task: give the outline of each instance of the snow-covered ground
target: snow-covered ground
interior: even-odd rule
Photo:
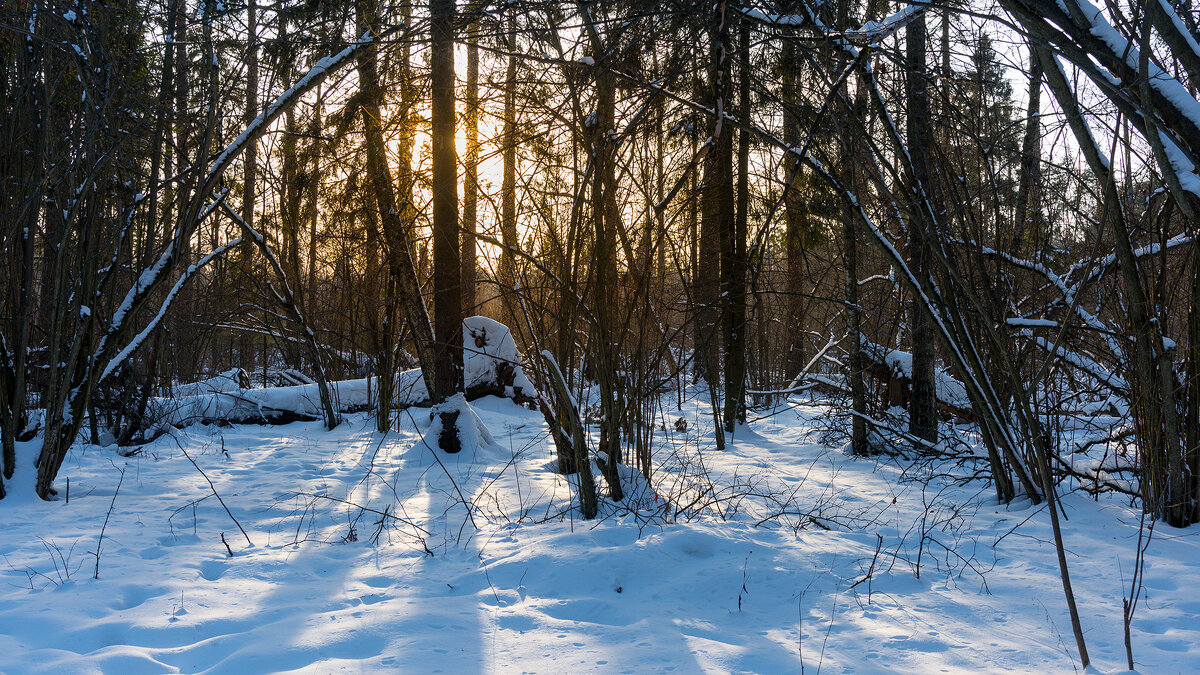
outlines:
[[[414,408],[398,430],[382,436],[362,414],[329,433],[316,422],[274,426],[194,426],[159,439],[128,459],[111,447],[76,446],[56,485],[69,502],[40,503],[32,494],[32,443],[21,446],[21,468],[0,508],[0,670],[7,672],[630,672],[1071,672],[1078,667],[1045,510],[1022,503],[1002,508],[982,481],[955,482],[972,467],[909,467],[890,459],[853,459],[822,442],[820,406],[801,406],[739,429],[728,451],[714,451],[704,408],[692,404],[666,417],[656,437],[654,491],[634,480],[626,505],[603,504],[600,521],[580,521],[567,479],[553,473],[552,447],[539,414],[487,397],[473,404],[496,443],[454,456],[433,453],[420,441],[428,411]],[[1069,560],[1093,662],[1103,673],[1123,670],[1122,598],[1133,570],[1140,514],[1117,498],[1063,497]],[[1198,531],[1162,527],[1150,543],[1144,590],[1133,624],[1133,652],[1142,673],[1188,672],[1200,665],[1200,599],[1187,589],[1200,575]],[[98,581],[94,551],[115,493],[100,551]],[[688,430],[675,431],[676,416],[689,417]]]

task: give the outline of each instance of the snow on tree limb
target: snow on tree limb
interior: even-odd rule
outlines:
[[[187,269],[177,280],[162,302],[158,311],[151,321],[119,352],[108,362],[99,379],[102,381],[109,376],[125,361],[129,358],[161,322],[178,294],[192,277],[209,263],[239,245],[244,240],[237,238],[215,249],[201,258]]]

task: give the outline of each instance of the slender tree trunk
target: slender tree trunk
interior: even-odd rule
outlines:
[[[259,68],[258,15],[257,0],[247,0],[246,103],[242,122],[248,126],[259,113]],[[255,212],[257,197],[257,142],[252,142],[246,149],[243,158],[243,189],[241,217],[252,227],[257,227]],[[246,365],[246,355],[251,352],[251,336],[244,331],[239,333],[238,342],[238,363]],[[241,247],[238,262],[238,273],[244,274],[250,267],[252,247]],[[253,369],[252,361],[248,366]]]
[[[499,269],[499,291],[506,314],[507,323],[514,328],[518,328],[516,304],[512,294],[516,284],[516,261],[513,249],[518,246],[516,199],[517,131],[516,92],[516,72],[517,62],[514,54],[516,46],[515,18],[510,15],[507,20],[507,47],[509,51],[505,71],[505,86],[503,96],[503,127],[501,135],[502,173],[501,202],[501,237],[505,247],[501,254]]]
[[[950,43],[950,29],[951,25],[952,9],[948,7],[942,11],[941,32],[941,78],[950,78],[953,74],[951,62]],[[869,4],[875,4],[870,0],[868,0]]]
[[[700,251],[700,222],[698,169],[694,166],[688,170],[689,189],[688,212],[688,266],[687,283],[690,287],[690,308],[692,323],[692,382],[697,383],[704,375],[704,366],[702,358],[703,331],[700,318],[702,311],[700,303],[701,292]],[[692,134],[690,155],[694,157],[698,151],[696,135]]]
[[[727,0],[717,0],[711,22],[711,52],[708,66],[709,102],[714,111],[710,137],[712,146],[704,157],[704,183],[701,193],[701,214],[699,252],[700,265],[696,301],[699,306],[698,316],[700,336],[699,359],[711,397],[718,450],[724,449],[725,440],[721,420],[720,332],[719,327],[728,308],[728,298],[721,295],[726,260],[723,251],[728,249],[733,227],[733,128],[726,118],[732,109],[729,103],[729,49],[730,19]]]
[[[300,126],[294,110],[290,109],[286,112],[281,148],[282,157],[279,226],[281,263],[286,276],[294,287],[294,301],[300,305],[304,305],[304,290],[301,283],[300,260],[300,233],[303,200],[306,192],[304,181],[301,176],[299,149]],[[290,340],[280,341],[280,347],[285,357],[285,362],[291,367],[299,367],[301,359],[299,345]],[[289,51],[281,67],[285,80],[293,80],[296,67],[294,52]],[[288,31],[287,14],[281,11],[278,15],[278,30],[281,35],[286,35]]]
[[[810,221],[807,196],[801,192],[802,169],[789,162],[784,167],[785,174],[792,178],[785,187],[784,197],[785,237],[784,245],[787,277],[787,322],[785,329],[787,348],[784,377],[789,383],[806,365],[803,331],[806,303],[802,295],[804,293],[806,245],[814,228]],[[801,147],[804,141],[804,132],[801,116],[801,79],[803,66],[795,42],[788,40],[783,43],[781,56],[784,140],[788,147]]]
[[[467,43],[467,63],[465,105],[466,158],[464,164],[462,256],[462,301],[463,313],[476,314],[477,259],[476,240],[479,181],[478,171],[479,155],[479,50],[475,34],[479,29],[478,23],[474,23],[469,29],[470,36]]]
[[[860,302],[858,279],[859,275],[859,255],[858,236],[855,219],[847,212],[843,219],[844,282],[846,328],[847,334],[847,374],[851,397],[851,453],[864,456],[869,453],[866,422],[867,406],[864,376],[864,357],[862,347],[862,309]],[[870,151],[866,146],[865,136],[856,133],[846,167],[848,183],[857,191],[861,186],[862,178],[859,167]],[[863,79],[859,79],[853,101],[856,117],[869,126],[868,83]],[[884,3],[879,0],[868,0],[865,21],[877,20],[882,14]]]
[[[174,126],[175,130],[175,151],[173,155],[176,161],[173,173],[182,173],[188,165],[187,148],[187,134],[191,121],[187,117],[188,106],[187,99],[189,88],[189,77],[186,28],[188,12],[187,7],[187,0],[178,0],[177,7],[173,7],[174,25],[173,43],[175,60],[174,71],[174,86],[176,122]],[[186,199],[181,199],[180,204],[186,203]]]
[[[42,184],[46,169],[43,162],[49,126],[41,123],[40,109],[46,110],[47,88],[42,62],[43,44],[31,36],[18,41],[16,60],[16,108],[10,122],[11,134],[3,168],[7,171],[0,189],[0,208],[7,207],[15,222],[7,225],[7,279],[9,294],[5,307],[11,318],[7,321],[4,344],[0,344],[0,352],[3,356],[4,414],[0,415],[0,434],[3,446],[3,477],[11,480],[16,464],[15,441],[26,424],[26,371],[34,304],[33,300],[34,248],[41,206]],[[15,182],[13,194],[7,194],[9,180]],[[35,28],[39,23],[36,14],[31,20]],[[0,480],[0,499],[4,496],[3,484]]]
[[[315,291],[318,271],[318,230],[320,222],[320,186],[323,182],[321,161],[324,150],[324,141],[321,133],[322,123],[322,88],[318,87],[308,127],[309,144],[307,156],[305,207],[305,216],[308,226],[307,272],[303,284],[297,279],[297,285]]]
[[[738,166],[736,211],[725,252],[727,256],[725,294],[728,306],[723,323],[723,331],[725,354],[725,369],[724,428],[732,433],[736,424],[745,422],[744,391],[745,387],[747,342],[746,337],[747,312],[746,299],[746,256],[749,198],[749,168],[750,134],[745,128],[738,133]],[[750,21],[743,18],[739,22],[739,117],[745,127],[750,126]]]
[[[396,51],[396,69],[400,99],[398,108],[398,136],[396,145],[395,182],[398,213],[396,236],[402,237],[407,248],[407,257],[414,261],[417,256],[415,244],[414,228],[418,215],[414,196],[415,176],[412,166],[417,124],[420,118],[416,111],[422,96],[420,89],[414,85],[414,77],[411,65],[411,41],[403,40]],[[392,272],[401,291],[404,285],[401,280],[405,273],[399,257],[393,254],[388,258],[393,264]],[[401,22],[405,25],[411,25],[414,0],[401,0]],[[385,237],[388,236],[385,220]],[[382,92],[379,100],[382,105]]]
[[[940,202],[935,198],[928,156],[932,135],[930,131],[929,80],[928,75],[926,18],[924,12],[910,21],[906,29],[906,97],[908,104],[907,127],[908,147],[914,169],[912,191],[924,191],[935,212],[935,217],[939,217]],[[914,297],[909,312],[909,320],[912,326],[912,390],[910,414],[910,433],[919,438],[935,443],[938,437],[935,376],[936,334],[931,317],[918,299]],[[913,270],[923,286],[929,282],[933,269],[931,248],[933,239],[937,237],[937,224],[926,217],[917,216],[910,219],[912,230],[909,234]]]
[[[1043,73],[1040,61],[1031,46],[1029,67],[1028,106],[1019,173],[1013,238],[1012,253],[1018,255],[1024,251],[1027,240],[1031,238],[1036,242],[1040,242],[1039,229],[1041,169],[1040,154],[1041,131],[1040,104]]]
[[[259,71],[258,50],[257,0],[247,0],[247,11],[246,99],[242,122],[248,126],[258,114],[258,87]],[[255,223],[254,211],[257,194],[257,143],[251,143],[246,149],[243,158],[244,167],[242,205],[241,215],[244,221],[253,227]]]
[[[1187,514],[1191,522],[1200,522],[1200,243],[1193,243],[1192,248],[1190,303],[1187,322],[1188,338],[1186,404],[1184,408],[1184,421],[1185,457],[1188,470],[1187,491],[1189,498],[1190,513]]]
[[[295,280],[299,278],[300,268],[299,257],[300,239],[299,234],[303,200],[305,191],[300,169],[298,142],[300,131],[294,112],[290,111],[285,117],[284,134],[281,146],[282,158],[282,183],[281,198],[283,202],[281,213],[280,231],[282,247],[282,261],[290,278]]]
[[[613,207],[615,184],[615,159],[612,155],[609,138],[615,124],[615,82],[607,64],[602,64],[597,83],[597,120],[593,130],[593,162],[592,211],[594,228],[593,277],[593,299],[596,315],[596,374],[600,392],[602,415],[599,450],[608,459],[601,464],[613,501],[624,499],[617,466],[623,462],[622,418],[624,411],[619,401],[620,375],[617,316],[613,309],[619,289],[613,278],[616,272],[614,230],[618,225]]]

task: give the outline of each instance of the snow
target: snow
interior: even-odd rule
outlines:
[[[1065,280],[1043,264],[1029,261],[986,247],[981,247],[981,251],[987,255],[993,255],[1001,258],[1012,264],[1038,273],[1045,277],[1062,295],[1062,304],[1071,309],[1084,323],[1102,334],[1108,347],[1114,355],[1122,355],[1124,351],[1122,346],[1113,334],[1113,330],[1084,308],[1081,303],[1076,302],[1076,290],[1084,285],[1081,281],[1069,287]],[[1105,267],[1115,263],[1116,257],[1114,253],[1100,261],[1100,267]],[[1134,255],[1142,255],[1143,249],[1138,249]],[[1170,246],[1174,238],[1168,242]]]
[[[432,422],[426,431],[422,440],[423,447],[430,453],[435,453],[439,447],[438,440],[443,429],[441,414],[458,412],[456,428],[460,451],[466,453],[471,457],[476,457],[478,452],[494,444],[495,440],[479,416],[467,401],[464,394],[458,393],[432,408],[429,413]]]
[[[1159,137],[1168,161],[1177,177],[1182,188],[1196,196],[1200,196],[1200,174],[1194,164],[1171,138],[1160,130]]]
[[[851,37],[860,35],[869,39],[873,43],[877,43],[893,34],[906,25],[928,8],[923,4],[909,4],[879,22],[873,21],[867,21],[859,31],[850,33]]]
[[[1006,319],[1006,324],[1010,326],[1021,327],[1057,328],[1059,325],[1057,321],[1046,319],[1038,319],[1018,317],[1011,317]]]
[[[744,15],[748,17],[767,24],[781,26],[801,26],[805,24],[808,19],[805,15],[791,14],[778,14],[766,13],[756,9],[750,8],[741,10]]]
[[[1058,344],[1039,336],[1035,336],[1026,328],[1023,332],[1023,337],[1033,340],[1034,344],[1045,350],[1054,354],[1113,389],[1123,393],[1130,391],[1129,384],[1117,375],[1112,373],[1105,367],[1089,357],[1070,350]]]
[[[274,421],[278,417],[321,419],[322,413],[318,385],[310,384],[262,389],[243,388],[219,376],[206,381],[176,387],[176,397],[151,399],[149,417],[166,425],[182,427],[198,422],[220,420],[247,423]],[[362,411],[371,407],[373,394],[377,387],[364,378],[330,382],[331,396],[340,412]],[[420,370],[402,371],[397,377],[396,398],[402,404],[427,401],[429,397]],[[205,388],[215,381],[211,390]]]
[[[695,395],[676,415],[689,419],[688,432],[656,431],[656,471],[648,483],[627,470],[629,504],[601,500],[601,519],[584,523],[573,508],[570,480],[550,472],[552,446],[539,415],[497,398],[478,399],[471,407],[496,440],[459,455],[433,454],[420,440],[432,428],[426,414],[415,414],[385,436],[360,414],[329,433],[317,422],[278,426],[192,427],[123,459],[111,447],[75,446],[65,463],[58,489],[70,478],[70,501],[40,502],[32,495],[34,442],[18,444],[21,465],[0,510],[4,518],[0,632],[4,661],[30,672],[802,672],[1071,672],[1076,669],[1045,509],[1024,502],[997,506],[983,482],[958,483],[941,472],[965,472],[947,463],[916,469],[885,459],[854,459],[820,441],[824,407],[805,402],[737,431],[723,454],[711,451],[711,417]],[[1121,599],[1132,569],[1140,515],[1121,499],[1067,493],[1062,500],[1071,570],[1096,673],[1123,670]],[[1194,531],[1159,528],[1149,547],[1144,596],[1131,625],[1134,654],[1141,672],[1190,672],[1200,657],[1199,607],[1184,581],[1200,573],[1200,545]],[[96,543],[110,503],[114,504],[94,580]],[[707,485],[717,497],[690,509],[680,508]],[[184,450],[207,475],[232,515],[226,513]]]
[[[1172,24],[1174,28],[1187,46],[1188,46],[1197,59],[1200,59],[1200,46],[1191,32],[1184,24],[1175,10],[1167,0],[1157,0],[1158,6]]]

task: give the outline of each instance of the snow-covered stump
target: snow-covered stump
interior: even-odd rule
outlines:
[[[485,445],[493,442],[489,433],[466,401],[490,395],[511,399],[519,403],[529,403],[537,399],[537,391],[522,369],[522,359],[508,326],[484,316],[473,316],[462,320],[463,342],[464,391],[434,406],[429,413],[435,424],[426,438],[435,437],[440,448],[449,453],[456,453],[466,449],[475,449],[483,439]]]
[[[522,369],[523,360],[508,327],[499,322],[483,316],[473,316],[463,320],[464,385],[467,401],[489,395],[512,399],[521,404],[534,403],[538,397],[537,390]]]
[[[424,435],[424,442],[432,449],[454,447],[454,452],[465,451],[471,452],[491,445],[495,442],[493,437],[478,415],[470,405],[463,393],[457,393],[430,409],[431,424]],[[447,424],[448,420],[454,423]]]

